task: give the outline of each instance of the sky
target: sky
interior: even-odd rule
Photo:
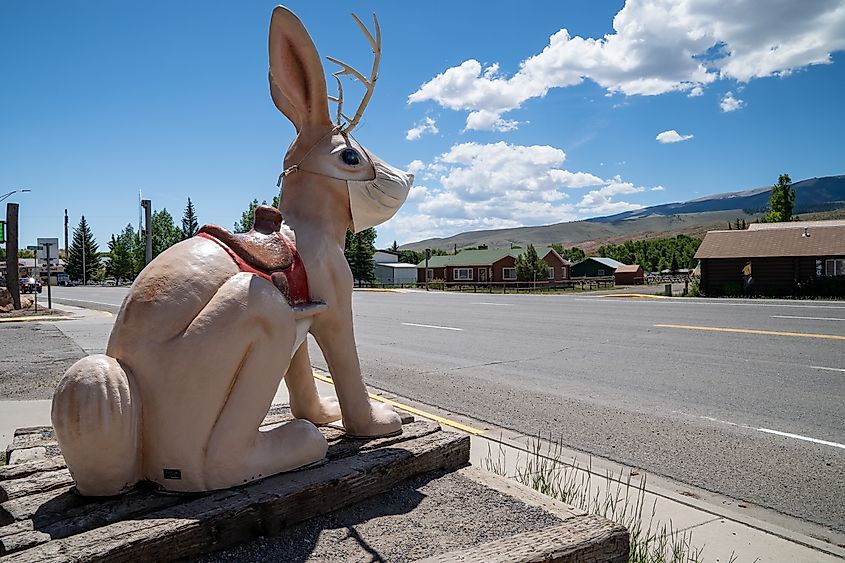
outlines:
[[[375,11],[382,30],[382,57],[375,94],[354,134],[365,146],[391,164],[415,172],[416,182],[399,214],[377,229],[380,248],[473,230],[559,223],[771,184],[784,172],[795,180],[845,173],[845,2],[841,0],[792,0],[742,1],[692,0],[481,2],[289,1],[287,5],[304,21],[321,55],[340,58],[367,73],[372,51],[349,13],[369,23]],[[111,235],[139,221],[139,193],[179,221],[190,196],[201,222],[231,227],[253,198],[270,201],[294,127],[274,108],[267,87],[267,31],[274,2],[80,2],[0,2],[0,193],[27,188],[5,200],[20,202],[21,246],[34,244],[36,237],[62,237],[64,208],[74,228],[84,214],[103,251]],[[345,83],[346,100],[362,95],[358,85]]]

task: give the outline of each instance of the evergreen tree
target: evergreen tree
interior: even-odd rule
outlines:
[[[193,237],[198,232],[198,223],[194,206],[190,198],[188,198],[186,207],[183,214],[181,231],[183,240]]]
[[[344,252],[355,282],[370,282],[375,281],[373,256],[375,252],[375,248],[374,244],[377,237],[377,233],[375,228],[371,227],[357,234],[347,231]]]
[[[392,245],[390,248],[390,250],[394,252],[398,252],[399,250],[399,248],[396,240],[394,240]]]
[[[65,263],[65,270],[71,279],[80,280],[85,284],[90,279],[94,278],[94,274],[101,268],[101,261],[98,252],[98,246],[83,214],[78,225],[73,232],[72,242]]]
[[[544,280],[548,279],[548,265],[538,254],[533,244],[528,244],[527,250],[516,258],[515,265],[518,280],[523,281],[531,281]]]
[[[784,222],[793,221],[792,216],[796,194],[791,185],[791,177],[787,174],[781,174],[778,179],[778,183],[773,186],[770,197],[769,208],[769,212],[760,221],[765,223]]]
[[[152,218],[152,254],[154,258],[182,239],[182,231],[176,227],[173,218],[165,208],[161,210],[154,212]]]

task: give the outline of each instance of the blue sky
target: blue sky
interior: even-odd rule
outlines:
[[[480,229],[555,223],[771,184],[785,171],[795,179],[844,173],[845,2],[815,0],[726,3],[709,0],[644,0],[637,2],[530,2],[520,12],[514,2],[288,2],[310,31],[321,54],[341,58],[366,71],[370,64],[370,49],[348,13],[378,14],[383,34],[382,64],[375,94],[355,134],[364,145],[394,165],[415,171],[417,179],[408,201],[396,217],[378,229],[380,246]],[[274,2],[79,2],[3,2],[0,9],[0,194],[22,187],[33,191],[7,199],[21,203],[21,245],[33,244],[36,237],[61,236],[63,210],[67,207],[73,227],[84,213],[102,247],[128,223],[138,224],[138,190],[180,220],[188,196],[195,204],[201,221],[230,227],[253,198],[270,200],[293,129],[273,106],[267,90],[267,27]],[[346,86],[347,100],[356,95],[355,85]]]

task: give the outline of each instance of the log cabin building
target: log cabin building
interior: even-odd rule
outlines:
[[[748,230],[708,231],[695,256],[700,262],[700,288],[703,294],[710,296],[729,294],[739,295],[744,294],[794,295],[806,293],[822,293],[830,295],[841,295],[845,286],[845,221],[818,221],[805,224],[799,222],[752,225]]]

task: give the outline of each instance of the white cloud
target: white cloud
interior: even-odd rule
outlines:
[[[614,201],[614,196],[621,195],[639,193],[645,191],[645,187],[635,187],[631,182],[623,182],[619,176],[616,176],[605,186],[597,190],[590,191],[584,195],[580,202],[577,204],[579,212],[586,214],[598,214],[615,213],[643,208],[643,205],[621,201]]]
[[[428,164],[420,162],[414,166],[432,176],[426,185],[412,188],[406,205],[389,224],[398,239],[417,240],[432,236],[448,236],[462,231],[557,223],[582,218],[587,214],[598,214],[638,208],[639,204],[617,201],[617,196],[640,193],[646,189],[623,181],[619,176],[606,180],[588,172],[567,170],[562,167],[566,159],[565,151],[546,145],[521,146],[501,142],[486,144],[469,142],[455,145]],[[594,187],[575,204],[570,201],[569,190]]]
[[[411,173],[416,175],[421,170],[425,169],[425,164],[420,159],[416,159],[412,161],[407,165],[407,172]]]
[[[423,199],[428,189],[426,187],[419,185],[412,186],[406,199],[406,202],[419,201]]]
[[[649,190],[653,192],[664,191],[665,189],[662,185],[658,185],[658,186],[653,187]]]
[[[742,108],[746,103],[742,100],[738,99],[734,97],[732,92],[728,92],[722,99],[720,103],[720,107],[722,112],[731,112]]]
[[[689,98],[696,97],[703,95],[703,88],[700,86],[696,86],[691,89],[687,95]]]
[[[423,134],[428,133],[435,134],[439,132],[438,128],[436,126],[436,121],[430,117],[426,117],[414,127],[407,131],[406,136],[407,140],[411,141],[419,139]]]
[[[501,118],[502,114],[520,107],[527,100],[545,95],[550,88],[569,87],[589,78],[611,93],[619,92],[628,95],[657,95],[675,91],[687,91],[689,96],[701,95],[704,86],[719,79],[730,79],[746,82],[759,77],[782,76],[809,65],[832,63],[831,53],[845,48],[845,8],[837,0],[769,0],[764,10],[754,0],[742,0],[727,4],[710,0],[629,0],[613,19],[614,32],[598,39],[573,36],[565,29],[555,32],[542,52],[526,58],[512,76],[501,75],[498,63],[484,67],[476,59],[470,59],[437,75],[408,97],[409,103],[431,100],[449,109],[469,111],[466,129],[510,130],[519,126],[516,121]]]
[[[656,136],[656,140],[662,144],[682,142],[693,138],[693,134],[685,135],[681,135],[675,129],[661,132]]]

